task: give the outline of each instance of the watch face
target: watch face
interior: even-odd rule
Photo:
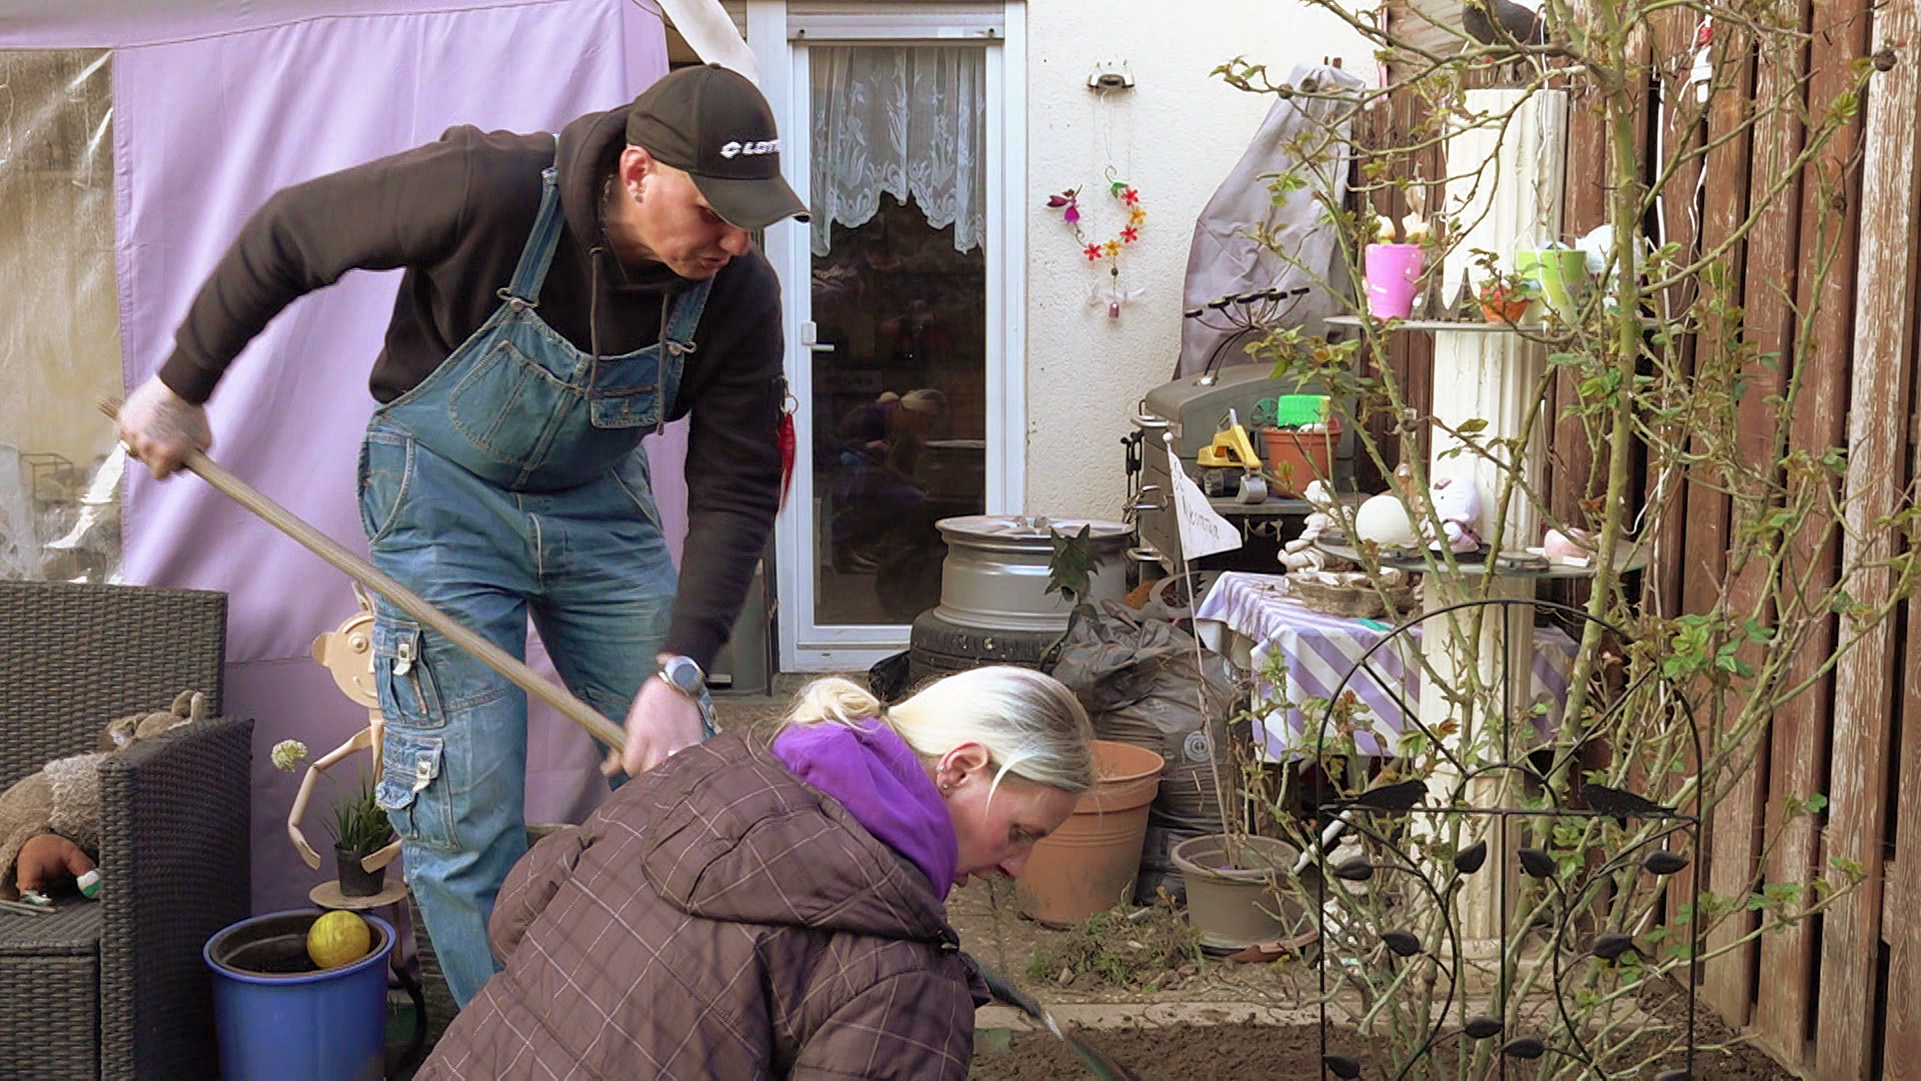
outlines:
[[[662,669],[663,675],[676,687],[689,694],[696,694],[704,685],[703,675],[697,663],[690,658],[682,656],[672,658],[666,662]]]

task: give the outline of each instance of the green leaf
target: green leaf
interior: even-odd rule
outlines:
[[[1050,542],[1053,550],[1049,565],[1049,580],[1044,593],[1060,593],[1071,603],[1078,603],[1088,595],[1092,569],[1097,565],[1091,542],[1091,523],[1087,523],[1072,537],[1050,529]]]

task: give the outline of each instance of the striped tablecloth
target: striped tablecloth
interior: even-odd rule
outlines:
[[[1269,659],[1278,653],[1287,679],[1286,709],[1276,709],[1256,734],[1275,761],[1294,757],[1314,742],[1314,730],[1324,721],[1324,705],[1303,712],[1299,704],[1311,699],[1328,700],[1352,669],[1344,690],[1353,692],[1361,708],[1354,717],[1356,750],[1367,755],[1393,755],[1408,714],[1418,708],[1421,671],[1416,655],[1418,631],[1369,654],[1370,649],[1388,637],[1389,626],[1378,622],[1321,614],[1285,596],[1281,576],[1229,571],[1220,575],[1194,615],[1198,621],[1215,621],[1248,642],[1248,660],[1256,673],[1267,668]],[[1532,700],[1514,704],[1517,712],[1536,702],[1546,703],[1546,712],[1535,721],[1542,736],[1558,727],[1576,647],[1574,639],[1558,628],[1534,629]],[[1263,682],[1256,692],[1278,701],[1277,689]],[[1367,664],[1356,671],[1353,666],[1365,657]]]

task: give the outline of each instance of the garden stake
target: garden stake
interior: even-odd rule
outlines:
[[[1047,1010],[1035,1000],[1018,989],[1011,980],[997,971],[979,963],[977,958],[975,962],[977,970],[995,998],[1020,1010],[1031,1018],[1040,1022],[1056,1037],[1063,1041],[1082,1061],[1092,1074],[1101,1081],[1142,1081],[1137,1074],[1101,1054],[1083,1042],[1067,1034]]]
[[[614,751],[624,749],[625,735],[621,728],[566,690],[539,676],[526,664],[433,607],[429,602],[251,487],[197,450],[191,451],[183,463],[184,467],[342,572],[443,636],[532,696],[548,704]],[[120,402],[103,398],[99,407],[109,418],[117,418]]]

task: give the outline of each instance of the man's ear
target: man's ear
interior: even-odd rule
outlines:
[[[636,197],[640,194],[638,190],[653,170],[654,160],[644,148],[630,144],[622,150],[617,166],[618,182],[625,188],[630,196]]]

